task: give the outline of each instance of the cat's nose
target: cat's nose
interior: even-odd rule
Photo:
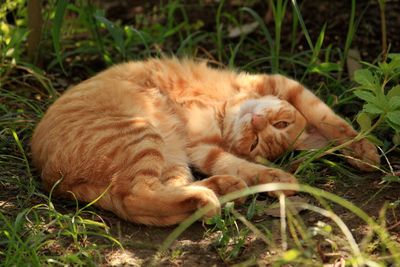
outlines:
[[[266,118],[263,116],[259,114],[252,114],[252,117],[251,122],[253,126],[254,127],[259,130],[263,129],[265,125],[266,121]]]

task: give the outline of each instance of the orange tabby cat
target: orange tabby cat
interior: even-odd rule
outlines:
[[[48,191],[58,180],[63,179],[55,189],[56,194],[88,202],[94,200],[108,188],[107,193],[95,204],[129,221],[152,225],[169,225],[179,223],[200,207],[210,203],[214,207],[206,216],[211,216],[221,211],[218,196],[252,185],[273,182],[297,183],[292,175],[281,170],[254,163],[255,156],[262,156],[272,160],[290,148],[299,149],[316,148],[330,141],[341,143],[357,135],[356,131],[318,98],[297,82],[280,75],[253,75],[225,70],[212,69],[205,64],[187,60],[165,59],[153,59],[141,62],[134,62],[117,65],[70,89],[51,106],[35,130],[32,141],[33,161],[41,172],[44,185]],[[371,170],[370,164],[379,164],[379,158],[376,147],[365,139],[350,145],[351,154],[360,159],[349,162],[362,170]],[[211,177],[194,183],[189,164]]]

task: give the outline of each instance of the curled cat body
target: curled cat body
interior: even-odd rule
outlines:
[[[255,163],[255,158],[259,156],[272,160],[288,150],[318,148],[330,142],[340,144],[356,136],[357,132],[309,90],[296,81],[280,75],[252,74],[212,68],[205,63],[186,59],[166,58],[124,63],[110,68],[68,90],[52,104],[34,131],[31,144],[33,161],[40,172],[45,189],[50,190],[60,180],[54,191],[55,195],[77,199],[84,202],[90,202],[104,194],[96,203],[99,207],[113,212],[122,218],[135,223],[163,226],[179,223],[199,208],[208,204],[213,207],[206,216],[218,214],[220,210],[219,196],[253,185],[274,182],[298,183],[295,177],[285,171]],[[362,170],[369,171],[380,162],[376,147],[366,139],[351,143],[344,153],[352,156],[350,163]],[[189,166],[193,166],[210,177],[199,181],[193,179]],[[294,192],[284,191],[288,196]]]

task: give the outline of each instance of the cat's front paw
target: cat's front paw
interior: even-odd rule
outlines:
[[[270,168],[263,166],[257,165],[253,165],[253,167],[251,170],[247,170],[245,177],[246,182],[250,185],[262,184],[275,183],[287,183],[298,184],[297,179],[291,174],[276,168]],[[285,190],[281,192],[288,196],[294,195],[297,191],[289,190]],[[277,192],[269,192],[268,194],[272,196],[277,196],[280,194]]]
[[[296,178],[291,174],[281,170],[277,169],[272,169],[267,168],[267,169],[261,172],[260,173],[259,179],[261,183],[259,184],[270,183],[272,182],[277,183],[291,183],[296,184],[298,183]],[[280,193],[282,193],[287,196],[291,196],[297,193],[295,192],[297,191],[289,190],[286,190],[282,191],[278,191],[280,192],[274,191],[268,192],[268,195],[276,197],[278,197]]]
[[[377,169],[373,166],[379,166],[380,160],[380,156],[378,153],[377,147],[366,139],[361,140],[353,143],[343,150],[345,155],[350,156],[350,158],[348,158],[348,162],[355,167],[363,171],[373,171]]]

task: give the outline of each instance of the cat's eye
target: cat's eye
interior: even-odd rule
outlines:
[[[284,121],[280,121],[272,125],[274,126],[274,127],[278,129],[282,129],[286,128],[289,124],[288,122]]]
[[[251,152],[257,147],[259,140],[257,135],[256,135],[254,140],[250,148],[250,152]]]

